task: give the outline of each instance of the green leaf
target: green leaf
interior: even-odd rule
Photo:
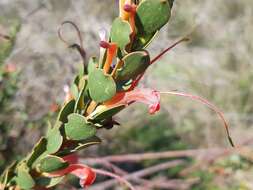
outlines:
[[[117,92],[122,92],[123,91],[124,92],[129,90],[132,86],[132,84],[133,80],[131,79],[132,80],[121,81],[117,81]]]
[[[101,139],[96,136],[94,136],[90,138],[82,141],[78,142],[78,146],[74,148],[71,152],[75,152],[88,147],[92,145],[98,144],[101,143]]]
[[[11,180],[12,179],[14,178],[15,174],[14,172],[16,168],[15,168],[17,164],[17,161],[14,162],[9,166],[5,169],[0,178],[0,182],[3,186],[3,190],[5,187]]]
[[[119,112],[126,107],[124,106],[126,105],[122,105],[109,108],[105,106],[101,105],[99,106],[98,106],[94,112],[89,116],[89,119],[97,121],[101,121],[105,119],[107,119],[113,116]]]
[[[110,37],[111,37],[111,41],[117,44],[120,49],[123,50],[125,49],[126,45],[130,43],[131,28],[130,24],[126,21],[125,21],[120,18],[116,18],[112,24],[111,32]]]
[[[99,102],[104,102],[111,99],[116,93],[116,85],[112,77],[109,75],[104,74],[103,70],[101,69],[95,69],[90,73],[89,74],[89,78],[88,82],[89,92],[92,99],[96,102],[101,103]]]
[[[47,150],[47,142],[46,137],[45,139],[44,137],[39,140],[39,141],[34,147],[30,155],[28,156],[27,161],[27,166],[30,167],[31,167],[36,160]]]
[[[28,190],[32,189],[35,185],[35,182],[30,174],[28,169],[26,165],[25,167],[25,164],[20,165],[17,169],[17,176],[16,181],[18,185],[21,189]]]
[[[47,139],[47,147],[46,145],[47,153],[49,154],[53,154],[57,152],[60,148],[63,142],[63,136],[61,135],[60,128],[62,124],[63,123],[59,122],[54,126],[54,128],[48,130]]]
[[[80,111],[84,109],[85,105],[85,98],[87,102],[88,97],[87,94],[87,81],[85,77],[83,77],[80,79],[79,86],[79,94],[75,104],[74,112],[77,112],[77,110],[81,110]]]
[[[123,59],[124,63],[123,67],[117,70],[116,77],[115,81],[126,81],[131,79],[135,79],[138,75],[144,72],[150,64],[150,59],[149,55],[147,51],[137,51],[126,55]]]
[[[61,158],[56,156],[50,155],[46,156],[45,158],[41,159],[39,163],[38,164],[37,168],[42,172],[44,172],[48,173],[64,169],[67,167],[68,167],[69,164]]]
[[[151,34],[142,34],[138,33],[133,44],[133,48],[132,49],[136,51],[137,50],[141,50],[147,48],[149,45],[154,39],[157,36],[158,32],[157,30],[156,32],[155,32]]]
[[[74,112],[75,102],[75,100],[72,100],[70,101],[62,107],[62,108],[58,116],[58,119],[56,119],[62,122],[65,123],[67,122],[67,119],[68,115]]]
[[[79,95],[79,96],[76,103],[75,108],[75,110],[80,110],[80,111],[84,110],[85,106],[85,104],[84,100],[87,94],[87,93],[86,89],[83,89]]]
[[[93,137],[85,139],[86,140],[74,141],[77,143],[74,143],[65,148],[57,153],[57,156],[62,157],[76,152],[80,150],[88,147],[94,145],[101,143],[101,141],[97,136],[93,136]]]
[[[47,188],[53,187],[58,184],[63,180],[64,176],[62,177],[49,178],[45,177],[40,177],[36,179],[36,185]]]
[[[98,67],[98,61],[96,57],[92,57],[89,59],[88,66],[88,73],[92,72],[94,69]]]
[[[73,81],[73,84],[78,85],[79,84],[80,76],[78,75],[76,76],[75,77]]]
[[[81,92],[85,87],[86,87],[87,83],[86,77],[84,76],[80,78],[79,85],[78,86]],[[79,94],[80,94],[80,93],[79,92]]]
[[[169,20],[171,15],[171,9],[168,0],[143,0],[139,5],[137,9],[136,20],[136,25],[139,33],[152,34],[157,31],[161,29]]]
[[[76,114],[70,114],[68,118],[68,123],[65,124],[65,132],[68,139],[73,140],[84,140],[93,136],[96,134],[96,129],[92,124],[88,123],[87,123],[86,119],[82,115]]]
[[[79,91],[77,86],[74,82],[71,86],[70,90],[72,95],[73,96],[75,100],[77,100],[79,93]]]

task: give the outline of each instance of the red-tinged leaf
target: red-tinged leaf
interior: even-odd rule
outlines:
[[[149,113],[152,114],[160,110],[160,96],[159,92],[151,89],[135,89],[135,90],[127,92],[118,93],[114,98],[104,104],[109,107],[111,106],[124,105],[128,105],[135,102],[140,102],[148,105],[149,107]]]

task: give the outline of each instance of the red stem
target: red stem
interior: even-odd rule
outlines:
[[[164,50],[159,54],[152,60],[151,60],[150,64],[152,64],[162,57],[162,56],[170,50],[172,49],[182,42],[187,41],[189,41],[189,38],[185,38],[187,37],[183,38],[180,40],[176,42],[172,45],[171,46]]]
[[[224,114],[214,105],[205,99],[201,97],[194,95],[189,94],[181,92],[167,91],[169,92],[159,92],[162,94],[167,94],[179,96],[187,97],[194,100],[198,101],[204,104],[205,105],[206,105],[211,109],[216,112],[223,122],[224,126],[225,127],[228,139],[232,147],[235,147],[232,139],[230,135],[229,128],[229,126],[226,120],[225,119]]]

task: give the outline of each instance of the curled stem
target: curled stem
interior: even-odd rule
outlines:
[[[160,94],[166,94],[180,96],[185,97],[198,101],[202,103],[208,107],[212,110],[216,112],[219,117],[220,117],[223,122],[227,135],[229,141],[232,147],[236,147],[235,146],[232,139],[230,135],[229,128],[229,126],[226,120],[222,111],[221,111],[214,105],[207,100],[199,96],[193,95],[187,93],[181,92],[169,91],[165,91],[167,92],[160,92]]]
[[[83,40],[80,30],[76,24],[74,22],[70,21],[64,21],[61,25],[61,26],[58,30],[58,35],[59,39],[67,45],[67,47],[74,48],[76,48],[84,60],[86,56],[86,55],[83,45]],[[79,40],[79,44],[76,43],[72,44],[68,42],[63,38],[62,34],[61,30],[62,32],[62,26],[66,24],[69,24],[74,27],[75,31],[76,29],[77,36]]]

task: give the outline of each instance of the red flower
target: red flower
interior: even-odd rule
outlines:
[[[100,38],[100,47],[106,49],[107,49],[106,55],[106,59],[103,67],[104,73],[108,73],[110,70],[113,60],[115,57],[117,53],[117,44],[112,42],[107,42],[106,35],[106,31],[104,30],[100,30],[99,34]]]
[[[64,176],[68,174],[72,174],[80,178],[80,184],[82,188],[89,186],[94,183],[94,182],[96,178],[96,173],[89,167],[85,165],[79,164],[77,164],[78,160],[78,158],[75,154],[71,154],[73,155],[70,155],[63,157],[63,160],[67,161],[70,165],[66,168],[65,169],[54,172],[47,174],[48,177],[55,177]]]
[[[150,89],[134,89],[134,90],[126,92],[117,93],[117,95],[109,101],[105,102],[105,105],[109,107],[113,106],[124,105],[128,105],[135,102],[140,102],[148,105],[149,107],[149,113],[152,114],[160,110],[160,93],[157,91]]]

